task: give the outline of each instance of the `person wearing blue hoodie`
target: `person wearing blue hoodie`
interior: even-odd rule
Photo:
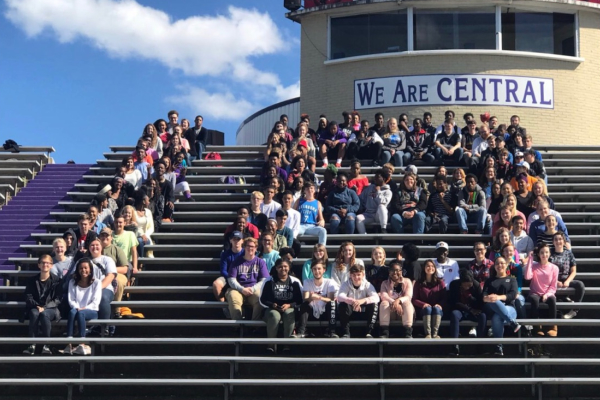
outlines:
[[[345,155],[348,138],[345,132],[341,130],[336,121],[330,121],[326,130],[324,130],[317,140],[323,164],[323,168],[326,168],[329,163],[328,157],[332,158],[337,156],[336,163],[337,168],[341,168],[341,163]]]
[[[355,191],[348,188],[348,174],[342,171],[337,173],[336,185],[333,191],[328,194],[325,209],[325,214],[329,221],[331,234],[337,234],[341,223],[345,223],[345,234],[354,234],[356,215],[360,206],[360,200]]]

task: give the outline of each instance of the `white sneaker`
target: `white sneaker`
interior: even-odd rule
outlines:
[[[571,319],[577,316],[577,312],[574,310],[572,310],[562,316],[564,317],[562,318],[567,319]]]
[[[84,355],[90,355],[92,354],[91,347],[87,345],[83,345],[84,353]]]
[[[489,328],[487,332],[487,336],[490,337],[494,336],[493,335],[493,333],[492,328]]]
[[[28,348],[23,351],[23,354],[28,355],[34,355],[35,353],[36,346],[33,344],[29,346],[28,347]]]
[[[52,355],[52,352],[50,348],[48,347],[50,346],[44,345],[42,350],[42,354],[45,355]]]
[[[73,349],[71,345],[69,343],[65,348],[64,350],[59,350],[59,352],[65,355],[72,355],[73,353]]]
[[[85,350],[84,346],[80,344],[81,345],[78,345],[72,353],[75,355],[85,355]]]
[[[472,327],[469,331],[469,337],[477,337],[477,331],[475,327]]]

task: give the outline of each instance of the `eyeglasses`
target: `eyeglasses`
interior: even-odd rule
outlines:
[[[403,271],[399,270],[391,270],[390,269],[389,274],[399,274]]]

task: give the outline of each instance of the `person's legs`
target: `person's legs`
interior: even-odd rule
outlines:
[[[346,303],[342,302],[343,303],[339,303],[339,317],[343,335],[350,334],[349,325],[350,319],[353,312],[352,306]]]
[[[386,163],[390,162],[391,158],[392,158],[391,154],[389,150],[383,150],[381,154],[380,161],[380,165],[384,165]]]
[[[415,310],[411,302],[409,301],[408,301],[402,304],[403,313],[402,318],[402,322],[404,327],[412,327],[413,323]]]
[[[261,305],[259,301],[259,297],[255,294],[252,294],[246,298],[246,302],[252,307],[252,320],[260,320],[264,309]]]
[[[417,211],[419,212],[416,212],[411,220],[412,221],[413,233],[416,234],[423,234],[425,229],[425,213],[421,211]]]
[[[463,208],[457,207],[455,213],[456,218],[459,226],[460,233],[468,233],[467,220],[467,214],[465,210]]]
[[[388,219],[389,217],[389,212],[386,206],[384,205],[379,205],[376,212],[375,218],[378,223],[379,223],[380,227],[383,231],[387,230]]]
[[[58,309],[54,308],[46,309],[41,313],[39,315],[40,337],[51,337],[51,325],[53,321],[59,320],[60,316]]]
[[[483,233],[487,216],[487,210],[484,208],[480,208],[478,211],[472,212],[468,214],[467,222],[468,221],[469,222],[476,223],[476,228],[475,233]]]
[[[371,334],[374,328],[377,321],[378,313],[378,303],[372,303],[366,305],[365,309],[367,320],[367,334]]]
[[[516,317],[516,310],[511,306],[507,306],[501,301],[499,300],[493,303],[484,303],[484,311],[485,311],[499,315],[503,323],[509,324],[513,323]]]
[[[545,302],[548,306],[548,318],[551,319],[556,319],[557,315],[556,301],[556,297],[554,296],[549,296],[546,300]]]
[[[343,160],[345,156],[347,143],[340,143],[336,146],[337,152],[337,160]]]
[[[392,164],[397,167],[403,167],[403,157],[404,153],[401,151],[396,151],[392,157],[391,160]]]
[[[98,314],[100,319],[110,319],[111,313],[111,303],[114,298],[114,293],[110,289],[106,288],[102,290],[102,296],[99,308]]]
[[[242,320],[242,306],[244,302],[244,298],[242,294],[238,291],[231,288],[227,290],[225,295],[228,305],[232,321],[233,320]]]
[[[438,161],[439,162],[443,163],[444,159],[444,154],[442,150],[438,147],[435,147],[433,151],[433,153],[434,159]]]
[[[382,335],[386,335],[389,336],[389,330],[391,315],[392,312],[390,303],[387,301],[381,301],[379,309],[379,324],[382,331]]]
[[[314,225],[316,226],[311,226],[304,230],[306,235],[310,235],[317,236],[319,244],[321,244],[326,245],[327,239],[327,232],[325,228],[318,226]]]
[[[345,233],[348,234],[354,234],[355,230],[356,213],[347,213],[346,217],[345,218]]]
[[[306,332],[306,326],[310,315],[313,311],[312,306],[311,308],[310,303],[306,302],[303,302],[300,307],[299,323],[297,333],[300,334],[305,334]]]
[[[138,237],[138,253],[139,257],[144,257],[144,251],[145,243],[142,237]]]
[[[421,309],[422,318],[425,336],[425,338],[431,338],[432,328],[431,330],[432,312],[432,307],[425,307]]]
[[[332,214],[329,220],[329,230],[331,234],[338,234],[339,230],[339,225],[340,225],[342,221],[341,217],[337,214]]]
[[[378,162],[381,158],[382,148],[382,144],[380,143],[372,143],[368,146],[369,150],[369,159],[373,160],[373,162]]]
[[[365,214],[361,214],[357,215],[356,220],[356,228],[359,234],[366,234],[366,225],[367,225],[375,221],[375,220],[374,216],[370,214],[364,213]]]
[[[353,142],[348,145],[347,150],[347,155],[349,160],[358,159],[359,159],[360,155],[360,150],[359,146],[357,142]]]
[[[267,338],[276,338],[277,336],[279,323],[281,319],[281,314],[279,311],[272,309],[268,309],[265,311],[264,320],[267,325]]]
[[[93,319],[97,319],[99,315],[97,311],[88,309],[79,310],[76,315],[76,319],[79,327],[80,337],[84,338],[86,333],[86,322]]]
[[[459,148],[455,150],[452,156],[452,158],[456,163],[460,163],[463,157],[464,151],[462,148]]]
[[[438,222],[439,228],[439,233],[442,234],[446,234],[447,232],[449,221],[449,216],[447,215],[439,215],[439,224]]]
[[[454,338],[458,338],[459,336],[459,324],[460,322],[463,318],[463,312],[454,309],[450,315],[450,337]]]
[[[219,277],[213,282],[212,286],[213,290],[213,294],[216,300],[221,301],[225,301],[223,293],[223,288],[225,287],[226,281],[224,277]]]
[[[573,298],[574,302],[582,302],[585,292],[585,286],[583,282],[579,280],[574,280],[569,283],[569,288],[574,288],[575,290],[575,295],[571,298]]]
[[[526,318],[525,305],[525,298],[520,294],[518,294],[515,299],[515,309],[517,314],[517,318],[521,319],[525,319]]]
[[[477,336],[481,338],[485,337],[486,335],[487,323],[487,314],[484,312],[482,312],[476,316],[475,317],[477,324]]]
[[[29,329],[28,331],[29,337],[36,337],[38,331],[39,323],[39,318],[40,314],[38,309],[37,308],[33,308],[28,311]]]
[[[413,157],[410,153],[411,152],[405,151],[407,152],[403,152],[402,159],[403,166],[404,165],[409,165]]]
[[[117,275],[115,278],[117,282],[117,284],[114,295],[114,301],[121,301],[124,293],[124,289],[127,285],[128,279],[127,281],[127,276],[123,274],[117,273]]]
[[[434,155],[429,152],[426,152],[422,157],[423,162],[428,165],[432,165],[435,160],[435,159]]]
[[[288,338],[292,336],[295,326],[295,312],[294,308],[290,307],[282,313],[281,314],[281,318],[283,321],[284,334],[283,338]]]
[[[328,325],[329,333],[331,334],[335,333],[336,325],[336,313],[337,305],[336,301],[333,300],[326,304],[325,308],[325,312],[321,317],[325,316],[325,318],[328,318]]]
[[[401,215],[399,214],[393,214],[391,218],[392,231],[399,234],[404,233],[403,224],[403,219]]]
[[[530,293],[528,298],[530,303],[530,318],[534,319],[538,319],[539,317],[539,305],[541,297],[540,296],[536,294]]]
[[[75,318],[77,314],[78,310],[75,308],[71,308],[69,311],[68,319],[67,324],[67,337],[73,337],[74,329]]]

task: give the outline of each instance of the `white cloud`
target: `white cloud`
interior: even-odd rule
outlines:
[[[187,76],[206,76],[234,81],[237,85],[258,86],[257,96],[267,93],[270,98],[278,101],[299,95],[299,83],[286,87],[275,73],[256,69],[250,58],[286,51],[286,43],[281,32],[267,13],[230,6],[226,15],[206,16],[196,16],[174,21],[165,12],[142,5],[132,0],[4,0],[7,6],[6,17],[30,37],[35,37],[46,31],[52,32],[61,43],[71,43],[81,38],[114,57],[155,60],[172,69],[180,70]],[[230,93],[209,93],[202,89],[197,89],[188,96],[213,99],[215,105],[236,98]],[[250,101],[236,101],[237,110],[252,109]],[[215,111],[225,118],[230,118],[240,113],[229,110]]]
[[[249,116],[256,106],[245,99],[236,98],[236,96],[230,92],[220,93],[209,93],[203,89],[195,87],[179,87],[182,93],[176,96],[171,96],[166,99],[175,104],[183,105],[195,110],[202,110],[203,114],[212,116],[215,119],[222,119],[239,120]]]

